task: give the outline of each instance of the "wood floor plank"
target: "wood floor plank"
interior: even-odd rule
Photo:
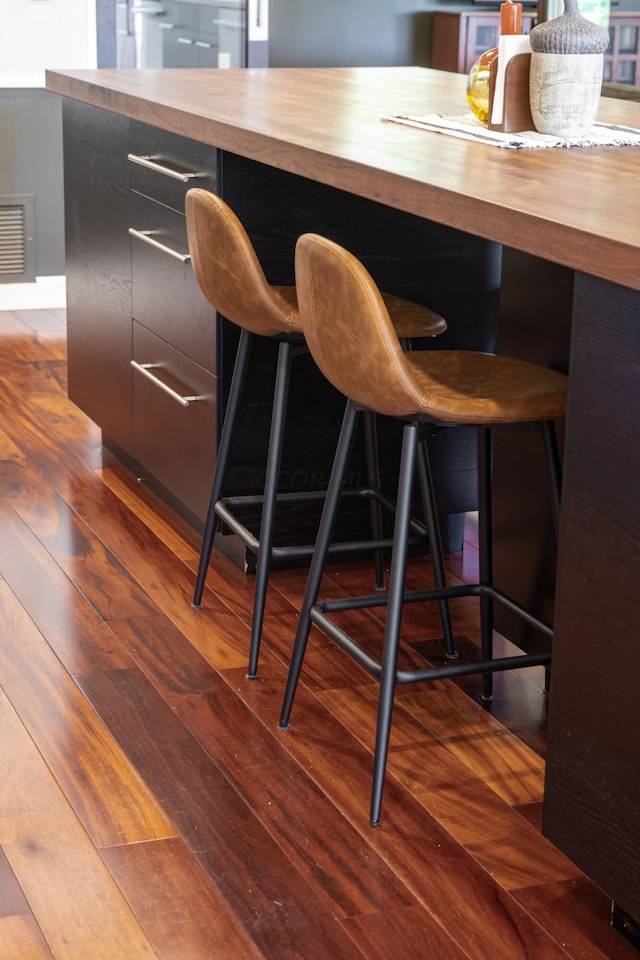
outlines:
[[[4,639],[0,647],[0,672],[5,691],[90,835],[99,846],[175,835],[175,831],[152,797],[136,771],[126,759],[5,583],[0,583],[0,632]]]
[[[401,699],[394,712],[388,767],[388,774],[400,781],[505,890],[579,876],[579,870],[571,863],[485,781],[437,738],[425,738],[424,726],[404,710]],[[370,751],[374,742],[377,699],[376,689],[366,688],[322,692],[318,697],[348,729],[357,731],[358,737]],[[501,756],[511,740],[499,732],[495,736]],[[521,765],[522,755],[519,748],[513,762]]]
[[[262,955],[215,886],[209,880],[179,838],[109,848],[102,851],[102,855],[134,913],[161,960],[262,960]]]
[[[4,694],[0,690],[0,717],[3,733],[0,739],[0,767],[3,771],[0,793],[0,842],[50,948],[57,960],[151,960],[157,956],[118,890],[112,878]],[[21,951],[30,945],[22,943],[19,951],[3,955],[20,960],[33,955]],[[23,934],[26,925],[19,924]]]
[[[343,960],[361,960],[361,955],[327,906],[317,896],[214,763],[149,683],[140,683],[138,671],[132,670],[78,678],[89,700],[150,785],[190,851],[225,898],[267,960],[298,955],[323,960],[339,956]]]
[[[52,488],[39,470],[26,460],[0,461],[0,492],[43,544],[59,566],[104,619],[141,616],[156,612],[156,608],[146,594],[140,589],[117,557],[113,555],[69,506]]]
[[[47,641],[70,673],[88,672],[92,669],[114,669],[131,663],[104,622],[87,602],[36,537],[0,495],[0,572],[40,632],[46,633]]]
[[[29,906],[3,850],[0,848],[0,917],[12,916],[30,913]]]
[[[637,960],[639,951],[610,926],[611,901],[585,878],[542,885],[513,891],[514,897],[528,910],[543,916],[545,925],[563,944],[568,954],[580,960]]]
[[[42,321],[43,325],[41,329],[36,329],[31,314],[31,324],[25,321],[25,311],[0,311],[0,335],[6,345],[5,353],[10,353],[12,358],[21,360],[44,359],[48,358],[57,359],[64,359],[66,353],[65,346],[65,338],[61,336],[62,330],[56,320],[56,331],[46,330],[46,319]]]
[[[4,431],[0,429],[0,460],[11,459],[19,459],[24,455],[13,441]]]
[[[238,772],[236,779],[242,795],[292,862],[296,862],[301,873],[322,899],[328,903],[336,917],[345,918],[374,910],[403,910],[417,901],[380,856],[363,842],[362,837],[316,785],[311,781],[291,758],[279,757],[276,762]]]
[[[221,677],[212,672],[208,663],[183,641],[181,634],[167,620],[146,618],[139,621],[113,625],[122,642],[176,714],[195,735],[277,843],[297,865],[298,870],[338,916],[404,907],[415,901],[383,861],[363,843],[360,834],[352,828],[285,751],[274,726],[270,729],[249,709]]]
[[[399,911],[354,917],[345,921],[345,927],[370,960],[388,960],[392,957],[402,957],[402,960],[425,960],[428,956],[439,960],[470,960],[474,955],[466,952],[453,943],[448,933],[444,931],[426,911],[417,906]]]
[[[413,744],[425,741],[425,728],[485,784],[511,806],[542,800],[544,765],[537,754],[528,750],[519,739],[506,732],[503,727],[451,683],[437,681],[414,688],[421,692],[407,693],[397,699],[392,728],[391,752],[402,750],[393,745],[399,741],[402,745],[407,737],[407,722],[402,736],[402,709],[413,717],[424,729],[415,728],[412,739]],[[354,730],[361,741],[368,746],[374,743],[377,712],[377,687],[372,690],[324,691],[317,695],[349,729]]]
[[[128,510],[137,515],[143,524],[155,533],[159,540],[176,556],[189,565],[190,569],[196,570],[199,556],[201,536],[188,524],[166,509],[166,505],[147,488],[141,490],[141,484],[136,481],[131,472],[103,457],[108,463],[102,462],[97,469],[98,477],[123,504]],[[234,570],[238,575],[234,582],[238,586],[246,585],[247,578],[239,570]]]
[[[164,610],[176,623],[191,642],[205,653],[213,664],[223,668],[244,663],[247,656],[226,640],[240,632],[244,635],[243,648],[248,650],[248,623],[251,597],[247,592],[245,611],[239,602],[233,610],[213,594],[204,610],[196,611],[191,608],[194,583],[193,573],[180,560],[139,518],[67,450],[38,440],[33,423],[27,425],[19,446],[31,456],[39,449],[37,470],[27,461],[0,463],[0,489],[18,513],[40,538],[59,565],[88,597],[102,616],[125,619]],[[110,584],[111,594],[105,593],[104,584]]]
[[[0,917],[0,956],[9,960],[49,960],[53,960],[53,956],[37,924],[32,916],[25,915]]]
[[[391,778],[387,781],[381,826],[373,829],[367,825],[371,776],[370,754],[355,744],[350,734],[303,686],[299,690],[292,728],[283,736],[283,744],[375,850],[404,882],[419,902],[449,933],[453,941],[471,957],[516,960],[533,957],[558,960],[565,955],[560,946],[482,868],[427,812],[418,801]],[[267,717],[273,714],[274,689],[266,671],[261,684],[247,684],[246,689],[254,710]],[[245,696],[245,688],[238,688],[241,695]]]
[[[510,805],[539,802],[543,795],[544,761],[530,750],[516,737],[509,733],[489,714],[454,685],[450,684],[433,691],[412,694],[402,698],[404,708],[414,714],[424,726],[444,743]]]

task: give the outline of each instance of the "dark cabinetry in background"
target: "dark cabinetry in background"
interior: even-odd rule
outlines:
[[[497,46],[499,34],[499,11],[481,10],[476,8],[455,11],[435,10],[432,15],[432,42],[430,64],[433,68],[453,72],[468,73],[476,59],[484,52]],[[640,85],[640,13],[615,11],[610,14],[609,23],[610,42],[604,57],[604,81],[632,85]],[[536,23],[535,10],[523,12],[522,23],[522,32],[528,34]]]
[[[624,12],[615,12],[610,15],[609,27],[610,43],[604,57],[604,81],[636,86],[640,86],[640,13]]]
[[[500,19],[498,10],[481,10],[477,9],[454,11],[435,11],[432,16],[432,35],[431,66],[436,69],[467,74],[477,58],[484,52],[498,45]],[[522,18],[522,32],[528,34],[535,22],[533,13],[524,12]]]

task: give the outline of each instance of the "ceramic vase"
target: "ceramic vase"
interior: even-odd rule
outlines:
[[[595,120],[601,93],[603,70],[603,55],[609,41],[608,31],[580,15],[576,0],[565,0],[565,11],[561,16],[538,25],[531,31],[530,108],[535,127],[539,132],[567,138],[580,138],[588,135]]]

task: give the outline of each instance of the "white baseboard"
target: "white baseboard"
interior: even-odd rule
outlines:
[[[7,284],[0,283],[0,311],[39,309],[57,309],[66,307],[65,276],[45,276],[37,277],[35,283]]]

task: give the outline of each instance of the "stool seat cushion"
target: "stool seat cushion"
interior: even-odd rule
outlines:
[[[411,339],[436,336],[446,331],[447,327],[446,321],[440,315],[428,308],[419,304],[382,291],[382,298],[384,302],[397,336],[401,339]]]
[[[388,293],[382,292],[381,294],[397,336],[401,339],[412,339],[434,337],[446,331],[447,325],[443,317],[434,311],[422,305]],[[283,312],[287,312],[292,322],[299,324],[299,330],[302,331],[302,325],[298,311],[297,291],[295,286],[272,286],[272,290],[275,298],[284,301]]]
[[[412,389],[416,391],[417,410],[442,421],[457,423],[489,424],[529,422],[561,418],[565,416],[567,379],[564,374],[524,361],[504,356],[462,351],[418,351],[406,356],[406,363],[413,381]]]

